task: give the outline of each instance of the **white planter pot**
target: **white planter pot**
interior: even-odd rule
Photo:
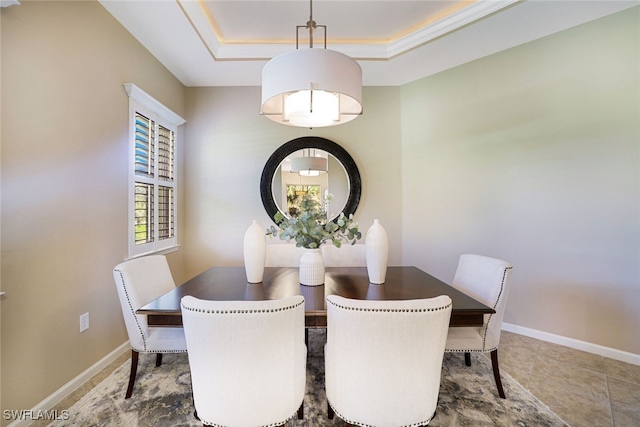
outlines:
[[[376,218],[373,224],[367,231],[365,239],[366,264],[370,283],[377,284],[381,284],[385,282],[388,259],[388,237],[386,231]]]
[[[243,248],[244,264],[248,283],[258,283],[262,282],[266,256],[266,236],[265,232],[255,219],[247,230],[244,237]]]
[[[320,249],[306,249],[300,259],[299,270],[299,276],[300,284],[307,286],[318,286],[324,284],[325,274],[324,261]]]

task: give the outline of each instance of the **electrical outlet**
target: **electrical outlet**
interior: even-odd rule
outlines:
[[[88,329],[89,329],[89,314],[88,312],[83,314],[80,317],[80,332],[82,332]]]

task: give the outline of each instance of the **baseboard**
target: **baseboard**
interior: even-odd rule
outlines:
[[[640,355],[611,348],[550,333],[503,322],[502,327],[503,330],[576,349],[632,364],[640,365]],[[124,353],[129,350],[129,342],[127,341],[70,381],[39,403],[31,410],[33,414],[49,410],[62,400]],[[28,427],[33,421],[33,419],[25,419],[23,420],[16,420],[6,427]]]
[[[55,406],[79,387],[130,349],[128,340],[100,360],[64,385],[39,403],[26,414],[25,419],[17,420],[8,425],[7,427],[25,427],[31,424],[35,419],[35,415],[51,410]]]
[[[613,359],[636,365],[640,365],[640,355],[583,341],[578,340],[557,335],[537,330],[503,322],[502,327],[503,330],[538,339],[544,341],[553,343],[599,355]]]

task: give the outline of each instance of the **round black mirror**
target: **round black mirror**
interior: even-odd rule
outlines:
[[[322,151],[332,156],[342,167],[346,175],[348,190],[342,211],[346,215],[354,214],[358,206],[361,195],[361,178],[357,167],[352,157],[339,145],[327,139],[319,137],[307,136],[292,140],[279,147],[270,157],[266,163],[261,176],[260,189],[263,206],[272,220],[279,210],[288,217],[288,214],[276,202],[274,195],[274,177],[287,157],[301,150],[311,149]]]

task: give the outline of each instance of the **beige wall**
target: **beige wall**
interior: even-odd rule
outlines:
[[[96,2],[27,2],[1,11],[2,59],[1,174],[2,196],[2,289],[8,293],[2,301],[2,409],[29,409],[127,340],[110,270],[126,256],[127,98],[121,83],[133,82],[189,121],[182,132],[181,250],[169,256],[177,283],[213,265],[242,265],[242,235],[253,219],[269,224],[259,198],[259,178],[266,159],[278,146],[301,135],[328,137],[345,148],[358,164],[363,182],[362,200],[356,216],[364,232],[377,217],[389,232],[392,264],[415,264],[449,281],[460,252],[476,252],[503,257],[515,263],[514,286],[506,320],[511,323],[637,353],[640,347],[634,325],[638,325],[639,158],[638,8],[397,88],[364,88],[364,116],[339,127],[313,130],[284,127],[259,116],[260,88],[184,88]],[[88,310],[92,328],[80,335],[77,317]]]
[[[185,88],[163,67],[97,2],[27,2],[1,11],[2,51],[2,157],[2,238],[1,268],[3,297],[1,319],[2,347],[2,409],[29,409],[126,341],[127,337],[112,276],[112,268],[127,256],[127,158],[128,98],[122,85],[125,81],[135,83],[177,113],[184,116]],[[177,281],[183,279],[180,255],[173,254],[170,261]],[[79,334],[79,314],[90,312],[90,330]]]
[[[195,274],[213,265],[242,265],[242,241],[244,233],[254,218],[265,228],[271,224],[261,202],[259,186],[262,169],[272,152],[281,145],[297,137],[314,135],[327,138],[341,145],[353,158],[359,169],[363,183],[361,203],[355,217],[364,233],[377,217],[388,230],[390,241],[390,264],[400,264],[402,256],[400,143],[399,88],[364,88],[365,114],[349,123],[333,128],[301,129],[279,125],[259,115],[260,87],[218,87],[213,88],[191,88],[187,89],[188,144],[185,162],[188,168],[185,184],[185,268],[188,275]]]
[[[640,294],[640,67],[639,7],[482,59],[402,87],[403,250],[405,263],[418,265],[446,280],[452,279],[459,254],[470,252],[505,258],[514,264],[513,287],[504,321],[521,326],[639,354]]]

